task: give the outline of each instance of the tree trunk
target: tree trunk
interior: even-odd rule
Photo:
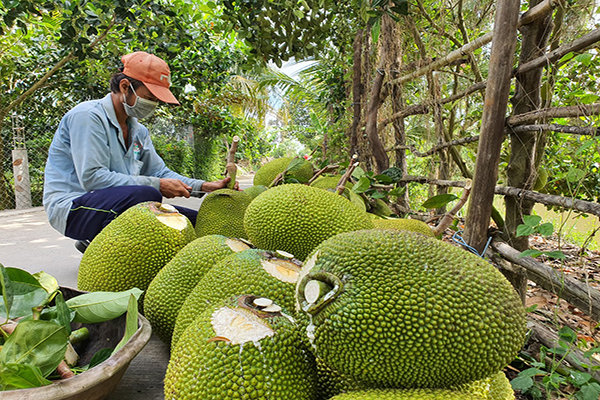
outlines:
[[[354,156],[358,151],[359,131],[362,113],[363,86],[362,83],[362,60],[363,32],[362,30],[358,30],[355,36],[353,47],[353,86],[353,120],[350,132],[350,154]]]
[[[507,169],[507,182],[509,186],[527,189],[531,189],[537,176],[537,169],[542,158],[546,140],[544,132],[515,132],[510,134],[510,156]],[[541,85],[542,67],[517,75],[515,94],[511,101],[513,105],[513,114],[518,115],[539,109],[541,101],[540,93]],[[551,19],[552,13],[548,13],[546,17],[538,19],[531,23],[522,27],[523,37],[519,63],[521,65],[544,54],[551,29]],[[505,238],[513,247],[520,251],[526,250],[529,245],[528,236],[516,237],[516,231],[518,226],[523,223],[523,216],[531,213],[534,203],[529,201],[506,195],[505,200],[506,209],[505,220]],[[521,296],[525,296],[527,280],[525,275],[521,273],[507,275]],[[535,7],[542,0],[530,0],[530,8]]]
[[[504,123],[510,89],[514,52],[516,45],[517,26],[520,6],[518,0],[500,0],[497,5],[494,27],[494,35],[495,39],[492,44],[489,68],[489,76],[482,117],[481,130],[471,197],[467,215],[465,236],[467,243],[481,253],[487,241],[489,224],[493,206],[495,184],[497,180],[499,159],[501,148],[504,138]]]

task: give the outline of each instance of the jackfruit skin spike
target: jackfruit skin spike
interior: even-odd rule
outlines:
[[[316,187],[334,192],[337,187],[337,185],[342,176],[340,175],[336,175],[332,176],[321,176],[314,181],[310,186]],[[366,211],[366,207],[365,203],[361,197],[352,191],[353,186],[350,182],[346,182],[345,186],[346,188],[342,195],[360,208],[361,210]]]
[[[277,175],[283,172],[294,158],[292,157],[281,157],[268,162],[261,166],[255,174],[253,181],[254,186],[260,185],[269,187]],[[296,170],[289,173],[296,177],[301,181],[308,182],[313,175],[313,170],[310,162],[303,160],[302,166]]]
[[[387,203],[385,202],[381,199],[375,199],[375,203],[374,204],[368,211],[370,213],[383,217],[389,217],[393,215],[394,213]]]
[[[264,320],[276,334],[254,341],[238,344],[228,343],[225,338],[218,338],[212,324],[213,312],[223,306],[239,310],[239,300],[221,301],[208,308],[186,329],[177,345],[173,348],[165,379],[164,391],[166,400],[231,400],[236,399],[259,400],[315,400],[316,380],[314,361],[311,354],[300,342],[298,327],[292,319],[280,313]]]
[[[252,199],[246,192],[229,189],[218,189],[206,195],[200,206],[197,216],[195,228],[197,237],[202,237],[208,235],[222,235],[227,237],[248,239],[243,224],[244,214],[247,207],[250,203]]]
[[[227,243],[233,240],[221,235],[207,235],[192,241],[177,253],[158,273],[148,287],[144,300],[144,306],[145,316],[150,323],[153,330],[163,343],[170,344],[177,315],[186,298],[206,272],[217,262],[235,252]],[[249,248],[240,241],[236,241],[239,246]]]
[[[246,194],[250,196],[251,199],[253,199],[263,192],[269,189],[266,186],[262,185],[257,185],[259,186],[254,185],[256,186],[253,186],[243,190]]]
[[[323,360],[316,358],[315,360],[317,371],[318,382],[317,387],[318,399],[329,399],[336,395],[348,392],[355,391],[373,389],[372,385],[357,381],[341,374],[326,364]]]
[[[411,232],[375,229],[340,234],[325,241],[308,257],[298,282],[297,293],[298,305],[312,318],[305,330],[316,356],[341,373],[356,380],[389,388],[446,388],[487,377],[500,370],[512,361],[523,344],[526,330],[525,310],[517,294],[503,275],[486,261],[455,246]],[[331,291],[323,294],[311,304],[306,303],[304,289],[312,279],[329,284]]]
[[[281,281],[265,271],[262,261],[279,258],[273,253],[258,249],[250,249],[233,254],[222,259],[213,266],[202,278],[190,293],[183,304],[177,317],[172,337],[172,346],[176,343],[183,332],[193,321],[200,312],[224,298],[242,293],[252,293],[258,296],[267,297],[288,310],[294,310],[295,302],[294,293],[295,283]]]
[[[145,291],[158,272],[186,245],[197,237],[193,226],[186,218],[187,226],[182,230],[171,228],[160,221],[156,216],[171,214],[157,209],[162,205],[156,202],[145,202],[134,206],[125,211],[103,229],[90,244],[83,255],[79,267],[77,288],[84,291],[123,291],[136,287]],[[177,217],[181,217],[180,213],[175,213]]]
[[[380,219],[373,220],[374,228],[383,229],[390,229],[403,230],[415,232],[431,237],[435,237],[434,233],[430,226],[426,223],[422,221],[414,219],[392,218],[384,218]]]
[[[489,377],[473,382],[463,384],[453,388],[453,390],[460,390],[475,394],[480,396],[487,400],[514,400],[515,398],[514,391],[508,379],[502,370]]]
[[[363,229],[369,229],[374,227],[373,223],[366,213],[342,196],[321,189],[299,184],[287,184],[272,188],[255,198],[246,210],[244,225],[250,241],[257,247],[269,250],[283,250],[292,254],[302,261],[319,244],[324,240],[339,233]]]
[[[486,400],[482,397],[464,392],[454,391],[446,389],[373,389],[362,391],[350,392],[332,397],[330,400]]]

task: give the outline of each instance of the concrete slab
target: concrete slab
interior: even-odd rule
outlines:
[[[43,208],[38,207],[29,209],[0,211],[0,262],[6,267],[17,267],[32,273],[43,271],[55,277],[60,285],[77,288],[77,273],[82,254],[75,249],[74,240],[64,237],[50,226]],[[169,348],[153,334],[150,341],[142,351],[132,362],[115,392],[106,399],[110,400],[163,400],[163,381],[169,358]],[[163,199],[163,202],[198,209],[202,200],[197,198],[178,198],[174,199]],[[242,189],[252,186],[253,175],[237,178]]]

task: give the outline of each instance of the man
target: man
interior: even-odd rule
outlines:
[[[76,106],[63,117],[51,144],[46,165],[43,202],[51,226],[66,236],[77,240],[76,247],[83,252],[91,240],[111,221],[133,205],[146,201],[162,202],[162,198],[189,197],[191,191],[209,192],[226,187],[231,178],[210,182],[186,177],[169,170],[154,148],[147,128],[139,123],[138,119],[147,118],[152,114],[159,102],[180,105],[169,89],[171,81],[170,69],[164,60],[145,52],[135,52],[122,57],[123,67],[121,72],[112,76],[110,84],[111,92],[103,99],[84,102]],[[195,224],[197,211],[182,207],[176,208]]]

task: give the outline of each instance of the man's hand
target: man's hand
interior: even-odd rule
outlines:
[[[228,177],[221,180],[209,182],[205,182],[202,184],[201,191],[207,192],[211,192],[216,190],[218,189],[227,188],[227,184],[228,184],[232,178]],[[239,184],[237,181],[234,186],[233,190],[240,190],[239,188]]]
[[[192,189],[190,186],[177,179],[165,178],[160,178],[160,188],[159,190],[164,197],[169,198],[180,197],[180,196],[188,198],[190,197],[190,192]]]

